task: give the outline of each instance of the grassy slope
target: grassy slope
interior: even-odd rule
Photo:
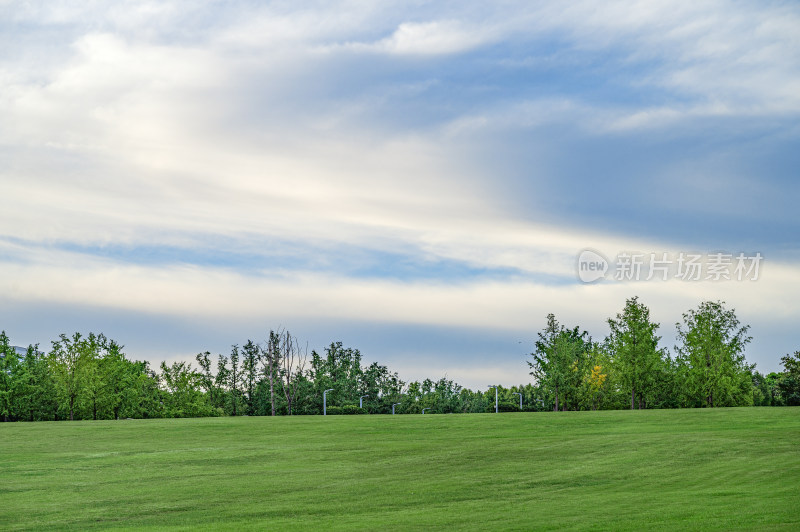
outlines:
[[[145,527],[195,529],[199,526],[258,530],[309,529],[542,529],[796,529],[800,528],[800,408],[447,415],[200,419],[18,424],[0,424],[0,529]]]

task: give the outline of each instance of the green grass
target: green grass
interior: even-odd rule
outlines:
[[[399,416],[343,416],[279,418],[232,418],[0,424],[0,530],[121,528],[184,529],[211,528],[268,530],[551,529],[636,530],[647,529],[800,530],[800,408],[746,408],[738,409]]]

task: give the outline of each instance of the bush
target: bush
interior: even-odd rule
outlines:
[[[358,407],[357,405],[349,404],[350,405],[338,406],[327,406],[327,415],[349,415],[366,414],[367,412],[366,410]]]
[[[352,415],[365,414],[367,413],[365,409],[361,408],[354,404],[350,404],[348,405],[344,405],[341,409],[341,414],[346,415]]]
[[[518,403],[506,402],[499,402],[498,407],[499,412],[518,412],[520,411]],[[494,405],[492,405],[492,410],[494,409]]]

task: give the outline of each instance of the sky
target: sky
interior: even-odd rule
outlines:
[[[796,214],[800,188],[800,4],[793,2],[439,2],[53,1],[40,3],[0,0],[0,326],[17,346],[38,343],[45,352],[60,333],[101,332],[123,344],[128,357],[152,362],[190,360],[201,351],[228,354],[232,344],[264,340],[270,329],[286,328],[311,350],[339,341],[361,351],[365,364],[377,360],[407,380],[446,377],[473,389],[532,382],[526,362],[549,312],[567,327],[579,326],[601,341],[628,298],[638,296],[661,326],[662,346],[675,353],[676,321],[704,300],[722,300],[751,331],[746,359],[762,372],[779,371],[781,357],[800,348],[800,217]],[[606,274],[588,283],[579,258],[586,249]]]

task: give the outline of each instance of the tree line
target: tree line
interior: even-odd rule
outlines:
[[[529,366],[552,410],[570,410],[670,408],[737,406],[767,406],[800,405],[800,352],[782,357],[785,372],[764,375],[755,370],[755,365],[747,363],[743,351],[752,338],[748,336],[749,326],[741,324],[734,311],[719,301],[706,301],[682,315],[682,320],[676,324],[678,342],[673,355],[665,347],[660,347],[659,324],[651,321],[649,308],[634,297],[627,300],[622,312],[607,320],[609,331],[604,340],[596,341],[578,327],[570,328],[560,324],[551,313],[547,318],[547,326],[539,333]]]
[[[0,335],[0,420],[15,421],[264,415],[321,414],[326,390],[328,414],[396,413],[470,413],[495,411],[495,390],[471,391],[446,378],[404,382],[384,365],[363,363],[360,351],[333,341],[321,354],[304,347],[288,330],[270,331],[265,342],[248,341],[233,345],[229,354],[213,356],[208,351],[195,355],[196,365],[183,361],[152,368],[148,362],[128,359],[121,345],[101,334],[60,335],[47,353],[34,344],[19,354],[4,331]],[[678,341],[674,356],[659,345],[658,324],[651,321],[649,309],[634,296],[616,317],[608,319],[609,333],[602,341],[594,341],[586,331],[561,325],[550,313],[528,362],[534,384],[497,388],[498,411],[514,411],[574,410],[800,405],[800,351],[782,358],[784,371],[764,376],[745,360],[744,349],[751,340],[748,330],[722,302],[704,302],[686,313],[676,325]]]

